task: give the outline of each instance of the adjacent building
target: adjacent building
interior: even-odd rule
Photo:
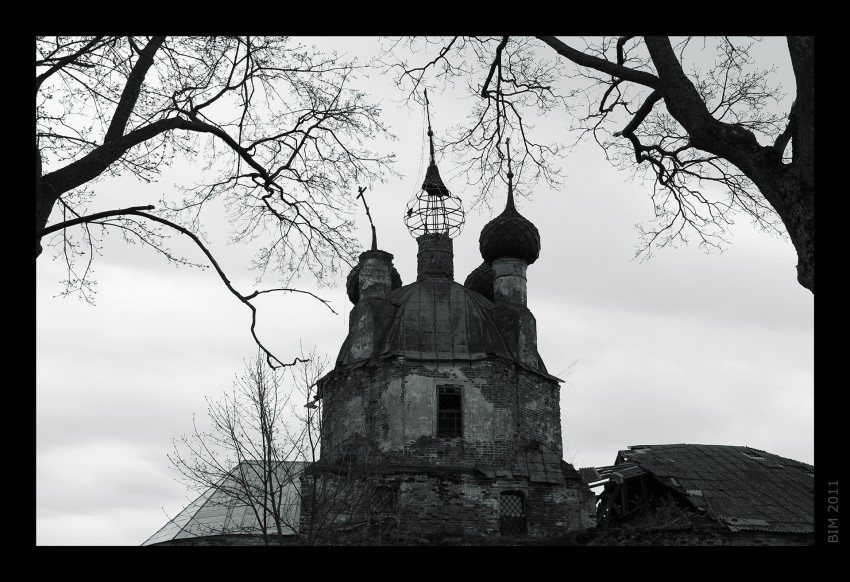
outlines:
[[[673,545],[810,545],[814,543],[814,469],[811,465],[745,446],[682,444],[632,446],[618,452],[614,466],[579,469],[583,479],[592,486],[604,484],[598,508],[599,527],[617,531],[616,536],[601,536],[606,543]]]

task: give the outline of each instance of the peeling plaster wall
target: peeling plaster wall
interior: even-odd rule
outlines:
[[[379,449],[385,451],[402,447],[404,443],[421,437],[435,435],[437,410],[435,384],[431,378],[419,376],[411,376],[405,379],[394,378],[381,396],[381,404],[387,415],[389,420],[381,434],[377,435]]]
[[[359,431],[371,444],[388,456],[389,462],[406,465],[472,467],[479,465],[509,465],[516,452],[533,440],[559,455],[562,451],[558,384],[504,360],[494,358],[480,361],[436,362],[421,362],[386,359],[373,366],[365,366],[332,373],[323,385],[324,403],[323,455],[333,455],[333,449]],[[463,438],[436,438],[437,422],[437,388],[441,384],[462,386]]]

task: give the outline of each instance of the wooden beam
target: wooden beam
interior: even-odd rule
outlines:
[[[642,498],[642,503],[647,512],[650,510],[649,500],[648,487],[646,479],[646,476],[642,474],[640,477],[641,492]]]
[[[621,486],[622,485],[617,485],[607,496],[604,504],[597,514],[597,523],[599,524],[610,508],[616,510],[616,502],[617,494]]]
[[[621,496],[622,514],[627,513],[629,509],[628,496],[628,487],[627,482],[625,479],[622,484],[621,492]]]

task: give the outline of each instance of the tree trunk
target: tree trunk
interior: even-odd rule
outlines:
[[[796,80],[797,97],[789,121],[792,137],[792,163],[787,165],[782,162],[782,153],[771,146],[760,146],[753,132],[732,124],[721,122],[710,115],[694,86],[684,73],[667,37],[646,37],[646,44],[660,79],[660,86],[668,112],[685,128],[694,147],[726,159],[740,169],[755,185],[780,217],[798,254],[797,277],[799,283],[814,294],[814,176],[814,136],[813,37],[789,37],[788,44]]]
[[[813,189],[806,189],[793,167],[786,174],[779,180],[771,180],[767,183],[756,183],[760,190],[779,215],[797,252],[798,262],[796,266],[798,283],[814,294],[814,196]]]
[[[796,229],[796,233],[791,234],[791,225],[785,222],[798,253],[798,282],[814,293],[814,111],[814,37],[788,37],[789,50],[795,75],[797,94],[794,107],[794,117],[792,127],[793,178],[796,191],[793,197],[794,205],[788,210]]]
[[[783,217],[798,255],[797,278],[800,284],[814,293],[814,204],[809,202],[813,199],[813,192],[810,197],[806,193],[797,191],[794,195],[795,204],[791,205],[788,211],[788,219]]]
[[[54,204],[58,198],[52,195],[49,186],[45,187],[42,178],[42,166],[40,150],[37,145],[36,161],[37,165],[36,198],[36,232],[39,233],[45,228]],[[41,237],[37,236],[36,243],[36,259],[42,252]]]

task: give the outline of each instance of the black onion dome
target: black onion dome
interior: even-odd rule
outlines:
[[[494,259],[506,257],[520,258],[531,264],[535,262],[539,256],[541,245],[538,229],[528,220],[519,214],[515,208],[511,197],[505,210],[482,229],[479,240],[481,255],[486,263],[491,264]]]
[[[359,274],[361,266],[359,263],[351,271],[347,277],[346,282],[346,289],[349,300],[355,305],[359,300]],[[391,287],[393,290],[401,287],[402,283],[400,275],[394,266],[391,271]]]
[[[494,300],[494,283],[495,273],[492,267],[487,262],[483,262],[468,275],[464,283],[465,287],[480,294],[486,298],[492,301]]]

